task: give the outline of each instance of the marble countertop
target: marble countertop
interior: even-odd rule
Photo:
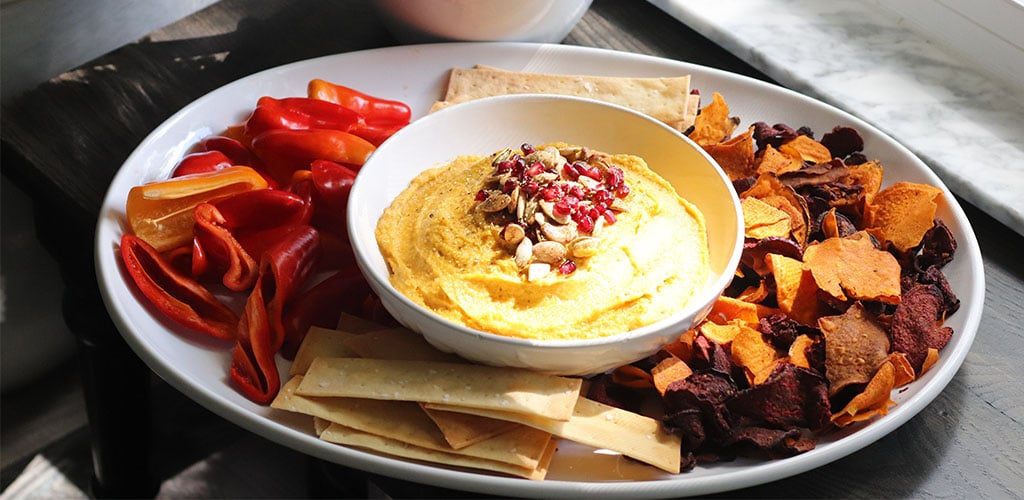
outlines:
[[[822,2],[811,0],[647,0],[785,86],[842,109],[868,121],[910,149],[930,167],[954,193],[1019,233],[1024,235],[1024,89],[988,76],[970,61],[907,27],[900,16],[869,1]]]

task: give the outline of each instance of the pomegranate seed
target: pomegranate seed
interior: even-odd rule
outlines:
[[[556,202],[553,208],[554,212],[559,215],[569,215],[572,211],[572,207],[564,200]]]
[[[535,152],[536,151],[533,145],[528,143],[523,143],[520,148],[523,152],[525,154],[531,154]]]
[[[546,187],[540,191],[540,197],[545,201],[554,201],[559,198],[561,194],[557,187]]]
[[[594,223],[593,219],[586,215],[582,215],[577,222],[578,227],[580,231],[587,233],[592,233],[594,227]]]
[[[572,164],[566,163],[563,167],[563,172],[566,177],[572,180],[576,180],[579,176],[579,172],[576,170]]]
[[[607,205],[603,203],[595,203],[594,207],[600,214],[604,214],[608,209]]]
[[[533,177],[543,172],[544,170],[544,164],[538,161],[529,166],[526,172],[526,176]]]
[[[605,181],[606,185],[613,189],[617,187],[623,183],[624,179],[624,172],[618,167],[614,166],[610,166],[606,169],[605,176]]]
[[[568,194],[577,198],[578,199],[582,199],[586,198],[586,194],[583,189],[581,185],[574,185],[569,188]]]
[[[605,206],[610,205],[614,201],[615,197],[612,193],[606,190],[600,190],[595,192],[593,198],[594,202],[597,203],[604,204]]]
[[[502,160],[498,165],[498,173],[505,173],[511,171],[513,166],[514,162],[510,160]]]
[[[535,195],[540,189],[538,183],[534,182],[535,181],[530,181],[523,185],[522,189],[526,196],[531,197]]]
[[[570,274],[576,270],[576,264],[571,260],[567,260],[559,266],[559,273],[566,275]]]
[[[481,190],[476,193],[474,200],[478,202],[486,200],[488,196],[486,192],[483,190]]]
[[[580,174],[585,175],[596,181],[603,181],[601,172],[599,168],[595,166],[587,169]]]
[[[608,224],[613,224],[618,220],[612,211],[605,211],[602,215]]]
[[[504,182],[502,187],[502,191],[507,194],[511,193],[515,188],[519,184],[515,181],[511,179]]]
[[[630,188],[626,184],[622,184],[615,188],[615,193],[618,198],[625,198],[630,192]]]
[[[598,208],[590,208],[587,213],[588,216],[592,219],[596,219],[601,216],[601,212],[596,209]]]
[[[580,200],[576,197],[570,194],[566,196],[562,199],[569,205],[567,206],[574,208],[578,206]]]

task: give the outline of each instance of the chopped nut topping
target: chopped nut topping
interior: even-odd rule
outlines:
[[[531,144],[523,144],[519,150],[507,148],[492,155],[490,164],[493,170],[486,179],[487,185],[475,195],[478,210],[485,212],[500,229],[498,233],[500,240],[505,243],[519,268],[527,273],[526,278],[531,281],[538,280],[555,268],[561,274],[571,274],[577,267],[576,260],[589,258],[598,252],[600,228],[616,222],[616,213],[628,212],[628,205],[624,200],[630,192],[623,169],[610,162],[610,155],[591,151],[584,147],[557,149],[552,146],[537,150]]]

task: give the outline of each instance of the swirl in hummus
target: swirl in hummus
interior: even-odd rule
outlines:
[[[448,319],[474,329],[507,336],[535,339],[584,339],[617,334],[659,321],[682,309],[709,277],[708,250],[704,217],[695,206],[678,196],[672,186],[651,170],[641,158],[626,154],[611,155],[559,143],[536,148],[525,144],[519,150],[506,149],[488,157],[464,156],[420,174],[386,209],[376,227],[376,240],[387,264],[392,285],[406,297]]]

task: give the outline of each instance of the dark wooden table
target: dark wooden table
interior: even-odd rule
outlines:
[[[66,286],[64,298],[66,320],[80,340],[80,357],[93,441],[96,496],[151,496],[161,478],[153,476],[148,459],[154,451],[145,438],[148,422],[146,398],[154,382],[147,367],[129,350],[110,322],[97,292],[92,246],[94,226],[107,185],[125,158],[150,131],[188,102],[233,80],[273,66],[318,56],[397,44],[367,2],[328,0],[226,0],[93,61],[21,95],[2,109],[3,173],[28,192],[35,202],[39,236],[59,261]],[[981,244],[986,272],[986,299],[982,323],[972,350],[956,377],[932,404],[896,431],[855,454],[798,476],[721,496],[966,497],[1014,497],[1024,489],[1024,399],[1022,394],[1024,338],[1024,260],[1020,259],[1024,238],[970,205],[964,204]],[[598,0],[563,43],[642,53],[710,66],[765,80],[765,76],[646,2],[631,0]],[[331,475],[343,474],[350,493],[365,494],[368,479],[393,497],[453,496],[455,492],[423,489],[398,481],[334,468]]]

